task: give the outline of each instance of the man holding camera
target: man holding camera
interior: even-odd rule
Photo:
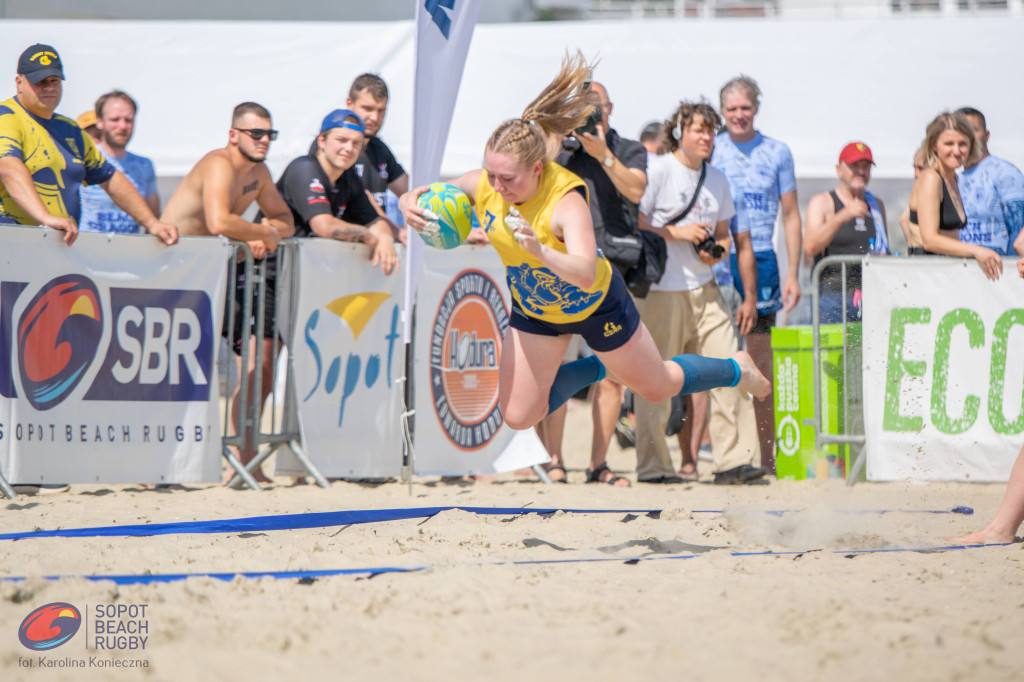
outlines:
[[[607,124],[613,106],[603,85],[594,81],[590,86],[590,102],[595,108],[587,124],[563,141],[563,152],[555,159],[558,163],[579,176],[587,184],[596,239],[620,274],[624,274],[614,259],[607,240],[614,236],[634,233],[637,229],[637,206],[646,186],[647,152],[639,142],[623,138]],[[608,446],[615,429],[622,402],[623,387],[610,378],[595,384],[593,396],[593,430],[591,464],[588,481],[624,486],[628,484],[627,480],[608,471],[605,462]],[[564,412],[546,418],[544,429],[550,452],[555,440],[560,441]],[[555,458],[561,453],[552,452],[551,477],[562,480],[561,462]]]
[[[739,337],[710,267],[727,256],[731,244],[729,222],[735,212],[726,176],[708,163],[720,119],[710,104],[683,102],[665,126],[670,153],[659,157],[650,164],[648,186],[640,203],[640,226],[662,235],[668,244],[668,260],[664,276],[636,306],[664,358],[681,353],[698,353],[709,357],[728,358],[739,349]],[[751,464],[761,458],[752,399],[738,388],[721,388],[710,391],[710,436],[717,484],[743,484],[762,478],[767,471]],[[670,403],[652,403],[635,395],[638,479],[642,481],[677,480],[664,436]],[[680,471],[696,481],[696,461],[683,461]],[[693,423],[688,419],[678,437],[688,444]]]

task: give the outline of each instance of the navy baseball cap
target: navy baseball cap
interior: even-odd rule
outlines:
[[[34,44],[25,50],[19,58],[17,72],[27,78],[29,82],[35,84],[51,76],[58,76],[61,80],[65,79],[60,58],[53,46],[41,44]]]
[[[355,130],[361,133],[365,134],[365,126],[361,117],[351,110],[345,109],[336,109],[327,115],[323,120],[320,131],[321,135],[331,129],[340,127]],[[358,123],[350,121],[346,121],[347,118],[354,118]]]

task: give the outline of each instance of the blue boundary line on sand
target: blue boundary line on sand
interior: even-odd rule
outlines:
[[[170,583],[188,579],[206,577],[228,582],[237,578],[265,578],[310,580],[318,578],[345,575],[366,575],[371,577],[391,573],[412,573],[433,568],[450,567],[450,565],[404,567],[383,567],[356,569],[335,569],[300,571],[271,571],[117,575],[61,575],[43,576],[44,580],[53,581],[64,579],[83,579],[94,582],[109,581],[122,585]],[[645,561],[699,559],[702,554],[678,554],[674,555],[635,557],[631,558],[611,557],[573,558],[538,560],[517,560],[494,562],[484,562],[473,564],[478,567],[511,565],[516,566],[582,563],[600,563],[615,562],[630,565]],[[919,553],[933,553],[1007,546],[1014,543],[995,543],[984,545],[963,545],[915,548],[891,548],[860,550],[828,550],[828,553],[847,555],[912,552]],[[813,549],[787,551],[729,552],[730,556],[740,558],[759,556],[792,556],[824,551]],[[25,576],[15,577],[0,577],[0,582],[21,582],[27,580]]]
[[[445,511],[457,510],[483,515],[517,516],[527,514],[552,514],[558,512],[581,514],[654,514],[664,511],[653,509],[574,509],[518,507],[514,508],[444,506],[438,507],[342,511],[263,516],[219,520],[93,527],[31,531],[0,534],[0,540],[17,540],[53,537],[108,537],[121,536],[144,537],[160,535],[192,533],[197,534],[220,533],[233,533],[317,528],[429,517]],[[923,513],[940,514],[951,513],[974,514],[970,507],[957,506],[949,510],[839,510],[851,513]],[[776,515],[798,513],[802,510],[764,510],[765,514]],[[723,514],[726,510],[691,510],[695,514]]]

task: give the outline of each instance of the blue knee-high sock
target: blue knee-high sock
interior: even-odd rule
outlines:
[[[589,357],[561,365],[556,375],[549,394],[549,415],[556,410],[578,391],[605,378],[605,369],[596,356]]]
[[[737,362],[732,359],[715,359],[692,354],[677,355],[670,359],[681,367],[684,373],[684,382],[680,395],[699,393],[713,388],[737,386],[741,378],[741,371]]]

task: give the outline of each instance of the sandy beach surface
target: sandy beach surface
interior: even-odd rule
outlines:
[[[889,483],[845,487],[840,480],[774,481],[762,486],[710,486],[710,464],[702,463],[702,483],[616,487],[582,484],[589,453],[589,406],[572,401],[565,446],[571,484],[549,486],[507,473],[491,485],[444,483],[435,478],[373,485],[338,482],[328,490],[283,480],[264,492],[227,490],[213,485],[152,492],[137,486],[74,485],[66,492],[4,500],[0,532],[189,521],[346,510],[449,506],[654,510],[661,513],[479,515],[457,509],[422,518],[307,529],[130,537],[53,538],[0,541],[0,576],[26,576],[26,581],[0,581],[0,676],[5,680],[269,680],[324,675],[327,679],[482,680],[1024,680],[1024,555],[1021,544],[940,551],[859,552],[948,546],[941,537],[980,528],[991,518],[1002,497],[1004,485]],[[171,583],[123,586],[71,577],[49,582],[44,576],[368,569],[381,567],[424,568],[410,572],[300,579],[198,577]],[[19,643],[18,628],[31,611],[50,602],[68,602],[83,612],[83,627],[69,642],[41,656]],[[146,648],[114,652],[93,650],[98,611],[131,605],[103,627],[146,638]],[[635,454],[612,445],[610,464],[634,479]],[[974,507],[974,516],[936,512],[959,505]],[[118,660],[146,668],[98,667]]]

